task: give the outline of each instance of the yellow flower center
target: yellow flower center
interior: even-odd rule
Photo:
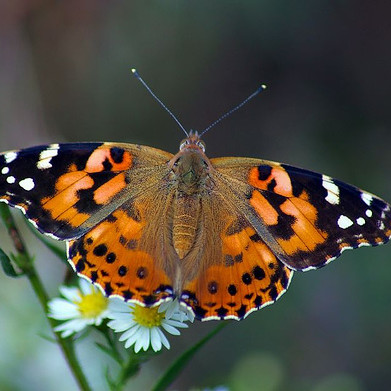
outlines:
[[[108,299],[101,294],[101,292],[93,291],[91,293],[81,297],[81,301],[77,304],[80,312],[83,318],[94,318],[98,316],[107,308],[108,304]]]
[[[165,317],[165,312],[159,313],[158,310],[159,306],[153,307],[144,307],[136,304],[133,310],[134,320],[139,324],[146,327],[151,328],[161,326],[162,322]]]

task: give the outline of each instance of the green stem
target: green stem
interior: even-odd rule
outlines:
[[[197,352],[213,337],[218,333],[225,327],[226,327],[229,322],[225,321],[219,325],[194,345],[177,358],[171,365],[162,377],[158,381],[152,389],[152,391],[163,391],[168,389],[168,388]]]
[[[91,389],[76,357],[73,342],[68,339],[63,339],[60,334],[54,331],[54,327],[56,326],[56,322],[47,316],[47,304],[49,297],[43,285],[41,280],[34,267],[32,258],[29,254],[16,226],[15,222],[7,206],[3,204],[0,204],[0,214],[17,251],[18,255],[16,259],[17,266],[19,267],[29,280],[33,289],[37,296],[55,336],[57,342],[72,372],[81,391],[90,391]]]
[[[126,363],[121,366],[121,369],[118,375],[116,383],[116,391],[120,391],[126,384],[128,379],[133,376],[139,371],[140,367],[140,361],[136,355],[132,353],[133,354],[130,354]]]

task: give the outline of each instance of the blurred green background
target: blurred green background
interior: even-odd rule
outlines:
[[[201,130],[263,83],[270,87],[258,97],[206,135],[208,156],[250,156],[285,162],[328,174],[357,185],[390,200],[391,136],[391,30],[389,1],[309,0],[294,2],[287,0],[210,1],[200,0],[131,1],[105,0],[2,0],[0,6],[0,150],[7,150],[43,143],[95,140],[136,142],[175,152],[183,135],[172,120],[131,75],[129,69],[135,67],[158,95],[187,127]],[[322,270],[295,275],[288,293],[274,305],[252,314],[244,322],[233,322],[201,351],[173,385],[172,390],[200,389],[224,384],[234,390],[287,390],[340,391],[388,390],[391,379],[391,322],[390,299],[391,246],[348,251],[338,260]],[[73,390],[76,386],[56,346],[41,337],[51,333],[26,279],[13,280],[0,274],[0,389],[5,390]],[[172,348],[146,364],[129,389],[147,390],[173,359],[217,324],[196,322],[180,336],[170,338]],[[51,295],[55,296],[66,269],[26,231],[27,243],[35,254],[41,275]],[[78,352],[95,391],[106,390],[102,375],[108,362],[93,344],[94,336],[80,343]],[[1,246],[6,250],[12,249],[1,225]],[[18,220],[23,227],[21,214],[17,211]]]

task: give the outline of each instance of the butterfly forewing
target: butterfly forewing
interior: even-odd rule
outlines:
[[[251,159],[221,158],[223,159],[212,159],[213,164],[227,182],[239,181],[249,185],[245,194],[240,195],[236,192],[237,197],[248,199],[248,214],[255,212],[258,216],[258,221],[253,226],[261,236],[265,229],[273,236],[273,241],[266,241],[268,245],[281,261],[294,270],[306,270],[323,266],[340,255],[342,250],[367,245],[377,245],[387,242],[391,234],[391,213],[390,206],[378,197],[352,186],[324,175],[287,165],[266,161]]]
[[[161,163],[170,158],[170,154],[150,148],[127,144],[99,143],[70,143],[39,146],[18,151],[11,151],[0,155],[0,200],[21,208],[40,231],[49,234],[58,239],[68,239],[80,236],[91,228],[123,203],[128,192],[130,179],[129,174],[130,170],[140,168],[140,158],[143,154],[142,169]]]

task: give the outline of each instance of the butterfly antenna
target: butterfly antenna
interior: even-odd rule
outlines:
[[[213,127],[236,111],[246,104],[249,101],[257,95],[262,91],[266,89],[267,87],[266,85],[262,84],[260,87],[249,96],[245,99],[239,104],[227,112],[211,124],[201,132],[200,137],[203,135]]]
[[[184,127],[177,118],[168,108],[156,95],[141,77],[135,68],[132,68],[131,70],[133,74],[143,85],[147,90],[153,97],[168,113],[175,121],[183,131],[186,135],[188,138],[189,134]]]

